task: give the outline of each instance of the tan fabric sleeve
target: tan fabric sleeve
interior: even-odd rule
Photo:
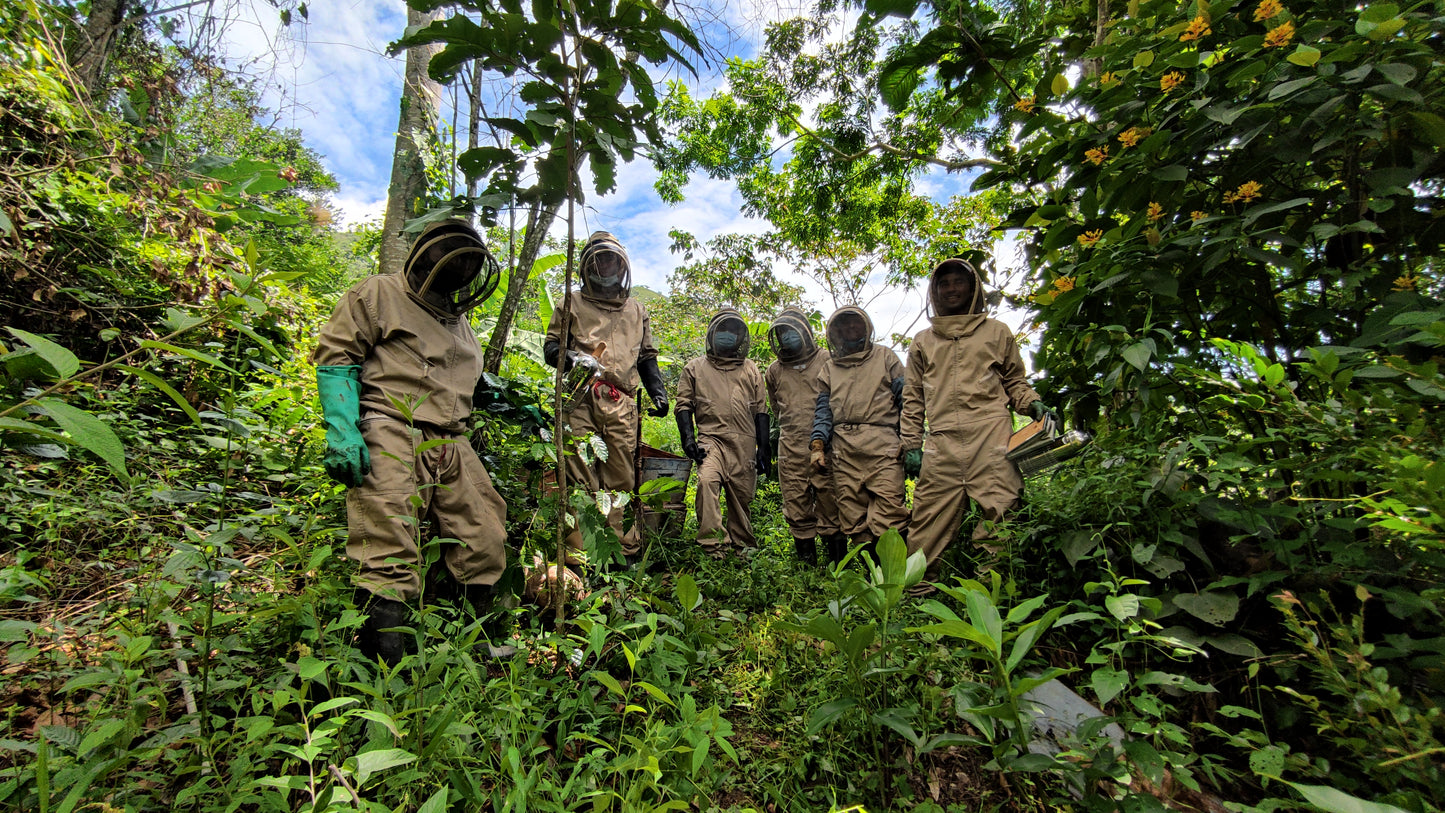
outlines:
[[[749,378],[752,389],[752,411],[754,415],[768,413],[768,403],[765,383],[762,375],[755,364],[749,360],[748,364],[751,374]]]
[[[892,350],[888,349],[886,368],[888,381],[891,382],[905,375],[905,370],[904,365],[896,353]]]
[[[693,362],[689,362],[683,369],[679,377],[677,389],[675,411],[694,411],[695,381],[693,366]]]
[[[373,286],[363,282],[343,294],[326,324],[322,328],[312,360],[317,366],[342,366],[361,365],[370,355],[372,349],[380,339],[381,332],[377,317],[374,299],[368,295]]]
[[[915,339],[909,349],[908,361],[905,371],[905,381],[900,429],[900,442],[903,449],[916,449],[922,447],[925,415],[925,409],[923,389],[923,370],[927,364],[926,353],[923,341]]]
[[[780,364],[779,362],[773,362],[768,368],[765,374],[765,384],[769,407],[770,411],[776,416],[780,416],[777,400],[777,393]]]
[[[645,307],[639,303],[639,307],[642,313],[642,337],[637,361],[658,356],[658,353],[650,327],[650,315]]]
[[[997,370],[1014,412],[1027,413],[1029,407],[1033,401],[1042,400],[1038,394],[1030,385],[1026,377],[1026,369],[1023,364],[1020,351],[1013,337],[1010,333],[1006,339],[1001,361],[998,365]]]

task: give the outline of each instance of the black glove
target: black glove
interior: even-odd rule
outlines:
[[[641,381],[653,404],[653,408],[648,410],[648,414],[654,417],[665,417],[669,410],[669,401],[656,356],[649,356],[638,361],[638,370]]]
[[[756,442],[755,465],[758,475],[764,475],[768,472],[771,462],[770,417],[768,413],[758,413],[754,415],[755,425],[755,438]]]
[[[681,444],[685,455],[700,465],[707,456],[706,450],[700,447],[696,441],[695,429],[692,411],[679,409],[674,415],[677,423],[681,439]]]
[[[557,368],[560,359],[564,365],[563,370],[564,373],[570,371],[572,364],[570,357],[566,357],[561,353],[560,341],[553,339],[549,339],[544,342],[544,359],[548,365]]]

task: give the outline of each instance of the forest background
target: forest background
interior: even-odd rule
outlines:
[[[0,255],[4,399],[0,406],[0,620],[6,712],[0,747],[0,805],[13,810],[970,809],[1438,810],[1442,803],[1442,635],[1441,280],[1442,26],[1436,4],[1296,2],[826,3],[769,24],[759,54],[720,61],[708,8],[635,2],[412,4],[408,30],[388,33],[409,63],[393,156],[391,225],[342,232],[331,215],[332,171],[295,131],[273,128],[257,88],[176,28],[175,8],[128,0],[52,5],[4,0],[0,70]],[[757,324],[807,293],[781,276],[801,272],[836,305],[861,299],[870,285],[916,284],[936,258],[961,253],[982,266],[1008,306],[1030,313],[1040,392],[1097,440],[1085,456],[1030,482],[1022,515],[1004,528],[1006,563],[979,579],[965,544],[955,545],[942,598],[911,603],[901,593],[922,571],[890,534],[876,557],[825,574],[794,562],[771,485],[754,505],[764,547],[747,561],[714,564],[697,555],[690,524],[651,535],[649,568],[596,573],[562,618],[520,605],[510,617],[528,657],[479,662],[449,605],[431,604],[416,619],[419,653],[393,673],[356,655],[341,492],[323,476],[308,343],[341,289],[396,259],[401,231],[458,211],[479,217],[507,270],[502,291],[474,316],[494,393],[473,440],[507,499],[518,593],[522,563],[548,559],[564,505],[543,486],[561,448],[549,430],[553,392],[537,339],[572,266],[562,227],[582,204],[600,212],[630,161],[653,163],[662,200],[683,200],[693,176],[731,180],[763,232],[676,238],[684,263],[646,300],[669,370],[699,351],[707,314],[731,303]],[[1040,733],[1029,704],[1059,680],[1102,710],[1081,725]],[[612,494],[567,493],[596,563],[615,557],[600,521]],[[436,128],[442,89],[466,99],[467,127]],[[991,250],[1007,236],[1022,248],[1011,285]],[[931,168],[969,182],[945,200],[921,180]],[[675,449],[670,421],[647,421],[648,442]],[[272,9],[288,25],[321,11],[282,1]],[[689,87],[710,65],[723,67],[721,86]],[[431,562],[439,543],[417,528]]]

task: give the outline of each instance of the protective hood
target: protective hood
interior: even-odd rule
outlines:
[[[944,273],[959,272],[969,275],[973,282],[973,296],[962,312],[949,315],[979,314],[985,312],[986,300],[983,281],[977,270],[967,261],[957,258],[950,258],[937,264],[931,272],[929,286],[929,316],[937,316],[942,314],[939,304],[938,280]]]
[[[957,339],[969,337],[986,321],[986,299],[982,280],[976,269],[967,261],[952,257],[937,264],[930,275],[928,312],[932,331],[943,338]],[[968,275],[973,280],[973,293],[963,312],[946,315],[941,314],[939,298],[939,279],[946,273],[960,272]]]
[[[630,262],[624,247],[610,232],[598,231],[590,235],[582,250],[579,266],[583,296],[595,302],[616,304],[625,301],[630,295],[631,275]]]
[[[819,350],[807,316],[803,311],[797,308],[790,307],[785,309],[772,321],[767,335],[770,347],[780,362],[786,365],[807,364]],[[780,341],[780,333],[787,333],[789,328],[801,338],[801,348],[785,348]]]
[[[706,336],[706,356],[715,363],[726,365],[738,363],[747,358],[750,348],[750,334],[747,324],[735,309],[722,309],[710,320]],[[717,337],[719,333],[733,334],[738,337],[736,346],[730,350],[726,348],[718,346]]]
[[[827,323],[827,337],[830,354],[836,362],[855,362],[862,361],[873,347],[873,327],[870,317],[862,309],[855,306],[845,306],[836,310]]]
[[[461,219],[451,219],[428,225],[412,244],[405,262],[404,273],[409,297],[442,319],[456,318],[485,301],[497,288],[500,278],[500,268],[473,227]]]

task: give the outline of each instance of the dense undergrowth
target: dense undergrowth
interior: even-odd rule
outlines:
[[[83,102],[42,30],[4,6],[0,267],[6,281],[0,403],[0,700],[0,808],[20,810],[543,810],[1110,809],[1363,810],[1361,798],[1421,813],[1443,807],[1445,662],[1440,348],[1445,314],[1424,294],[1394,308],[1376,339],[1274,362],[1246,343],[1212,341],[1208,366],[1170,362],[1167,394],[1122,388],[1107,394],[1112,417],[1086,455],[1029,483],[1023,513],[999,532],[1008,545],[1003,567],[981,576],[963,542],[949,555],[946,591],[923,603],[902,594],[922,573],[895,536],[835,574],[793,560],[775,485],[765,484],[753,509],[761,547],[747,559],[716,563],[699,554],[687,523],[651,538],[644,572],[591,572],[588,595],[569,605],[564,623],[520,599],[507,611],[522,655],[504,662],[478,660],[469,628],[445,599],[428,603],[416,621],[417,653],[391,672],[358,656],[341,490],[323,476],[308,342],[348,272],[315,205],[289,182],[284,149],[232,163],[185,156],[157,140],[175,107],[139,104],[166,85],[156,80],[112,107]],[[519,348],[475,438],[509,507],[509,587],[521,593],[522,570],[554,545],[558,506],[543,494],[549,449],[534,422],[548,392],[532,352]],[[1099,707],[1103,714],[1042,734],[1029,701],[1055,677]],[[648,420],[644,436],[661,446],[677,442],[670,422]],[[582,494],[584,529],[596,539],[601,515]],[[540,314],[522,319],[521,343],[541,326]]]

